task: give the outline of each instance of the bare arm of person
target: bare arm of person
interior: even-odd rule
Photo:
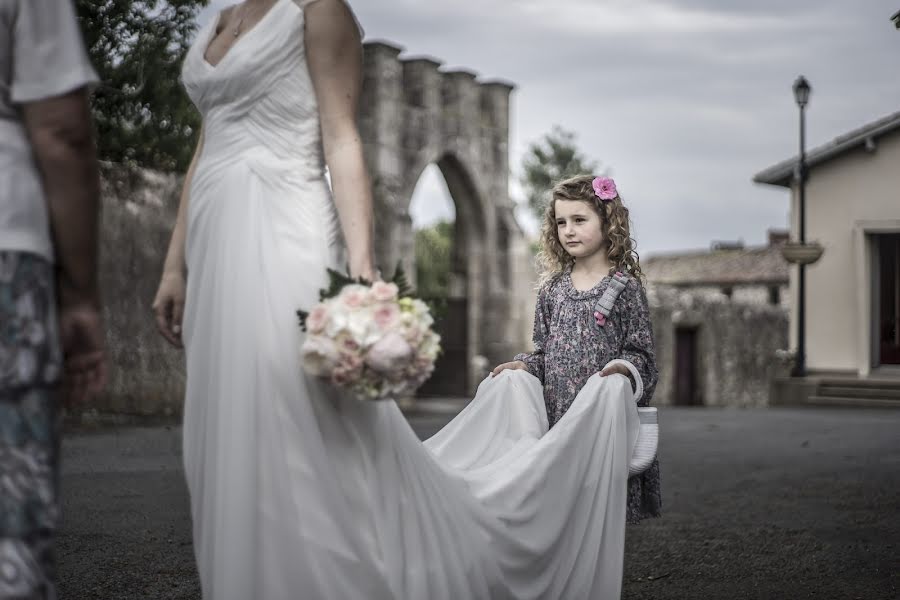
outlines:
[[[61,95],[22,104],[23,119],[41,177],[46,200],[58,271],[59,325],[66,366],[67,401],[77,403],[100,391],[105,384],[107,376],[105,337],[101,316],[101,303],[97,276],[99,201],[99,173],[94,145],[87,89],[82,87]]]
[[[362,49],[359,30],[350,9],[340,0],[319,0],[308,5],[305,10],[305,41],[308,65],[319,109],[325,157],[330,173],[335,202],[348,250],[350,274],[373,280],[375,276],[373,241],[373,204],[371,180],[365,165],[362,144],[356,121],[356,116],[362,81]]]
[[[201,126],[198,143],[184,179],[176,221],[164,263],[160,284],[152,305],[159,331],[168,342],[177,348],[182,348],[182,320],[185,300],[187,271],[185,261],[186,219],[190,188],[198,158],[202,152],[204,132]]]
[[[93,138],[87,91],[83,88],[60,96],[24,104],[22,108],[25,125],[42,179],[56,251],[56,258],[60,272],[59,291],[63,302],[75,301],[99,307],[100,302],[97,275],[99,198],[99,177]]]

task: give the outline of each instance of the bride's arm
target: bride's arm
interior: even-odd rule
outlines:
[[[186,271],[185,258],[186,216],[189,199],[189,192],[197,161],[202,152],[204,135],[203,129],[201,126],[198,143],[183,182],[178,213],[164,264],[161,280],[153,305],[159,331],[170,343],[177,347],[181,347],[181,326],[185,297],[185,283]]]
[[[319,108],[325,158],[330,172],[335,202],[347,246],[351,275],[365,277],[370,280],[374,278],[373,233],[373,203],[371,182],[364,161],[362,144],[356,122],[357,111],[362,79],[362,49],[359,29],[348,7],[340,0],[317,0],[305,8],[305,41],[308,65]]]
[[[193,178],[198,158],[202,154],[204,134],[203,127],[201,126],[198,142],[193,156],[183,182],[178,212],[172,236],[165,260],[163,273],[177,273],[183,276],[186,272],[184,247],[186,235],[186,217],[190,186]]]

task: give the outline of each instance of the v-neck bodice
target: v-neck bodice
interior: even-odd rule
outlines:
[[[202,162],[223,164],[247,155],[249,151],[265,155],[270,166],[274,160],[289,161],[293,172],[306,177],[318,177],[324,174],[318,107],[307,65],[304,41],[304,9],[293,0],[277,0],[263,17],[238,39],[215,66],[206,61],[204,55],[215,34],[219,16],[200,29],[183,65],[182,80],[189,96],[202,114],[204,123],[204,145]]]
[[[276,0],[254,24],[240,34],[235,33],[236,38],[222,56],[219,57],[215,64],[209,61],[208,56],[212,43],[217,39],[217,34],[224,10],[217,13],[210,26],[208,35],[204,37],[198,37],[198,44],[202,43],[201,56],[206,64],[213,69],[217,68],[237,46],[241,45],[244,39],[248,37],[252,37],[254,30],[265,25],[266,20],[275,12],[280,0]],[[205,43],[200,41],[205,39]]]

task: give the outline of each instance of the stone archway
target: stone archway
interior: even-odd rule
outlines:
[[[454,269],[459,275],[450,293],[465,298],[465,351],[457,361],[466,364],[443,365],[458,374],[459,386],[453,394],[468,395],[485,375],[487,366],[508,359],[525,345],[522,320],[527,312],[521,309],[520,286],[510,285],[524,270],[521,265],[529,260],[523,234],[512,215],[514,206],[508,192],[509,95],[515,86],[501,81],[479,81],[475,73],[464,70],[440,70],[441,63],[430,58],[400,58],[401,48],[385,42],[365,43],[364,80],[360,122],[367,164],[373,179],[376,214],[376,251],[380,265],[390,268],[401,260],[408,273],[414,273],[414,237],[409,209],[413,191],[424,168],[435,163],[443,174],[457,211]]]

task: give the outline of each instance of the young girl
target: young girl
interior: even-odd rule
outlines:
[[[605,177],[579,176],[560,182],[553,188],[542,229],[541,248],[538,257],[541,269],[534,328],[534,352],[516,355],[514,361],[498,365],[491,374],[496,375],[506,369],[525,369],[542,382],[549,423],[551,427],[563,416],[587,380],[599,371],[602,377],[619,372],[630,379],[639,405],[646,406],[652,397],[658,378],[649,308],[645,292],[641,283],[642,274],[629,230],[629,213],[618,194],[613,180]],[[659,516],[661,507],[658,460],[647,471],[629,479],[627,522],[634,523],[647,516]],[[609,310],[602,310],[599,302],[608,288],[622,283],[623,287]]]

